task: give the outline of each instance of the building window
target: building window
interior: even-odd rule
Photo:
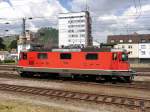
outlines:
[[[141,42],[144,43],[147,41],[145,39],[141,39]]]
[[[120,43],[123,43],[123,40],[120,40]]]
[[[60,59],[71,59],[71,53],[61,53],[60,55]]]
[[[68,33],[73,33],[75,31],[73,30],[68,30]]]
[[[129,45],[128,48],[131,49],[132,47],[132,45]]]
[[[134,53],[131,51],[128,53],[131,55]]]
[[[141,55],[145,55],[147,53],[145,51],[141,51]]]
[[[85,30],[83,28],[82,30],[78,30],[78,32],[85,32]]]
[[[129,43],[132,43],[132,40],[128,40]]]
[[[48,57],[47,53],[38,53],[38,59],[48,59]]]
[[[111,39],[111,43],[114,43],[116,41],[112,40]]]
[[[81,34],[80,37],[85,37],[85,34]]]
[[[89,60],[97,60],[98,58],[98,54],[96,53],[89,53],[86,55],[86,59]]]
[[[141,45],[141,49],[146,49],[146,45]]]
[[[122,48],[125,48],[124,44],[123,46],[122,44]]]
[[[69,35],[69,37],[78,37],[78,35]]]

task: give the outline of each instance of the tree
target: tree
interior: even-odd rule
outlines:
[[[6,46],[3,44],[3,40],[4,39],[0,38],[0,50],[5,49]]]
[[[17,40],[12,40],[9,46],[8,47],[8,48],[13,49],[17,49]]]
[[[38,39],[40,43],[45,44],[43,45],[47,48],[53,47],[56,46],[54,47],[58,46],[58,30],[54,28],[43,28],[39,29],[37,33]]]

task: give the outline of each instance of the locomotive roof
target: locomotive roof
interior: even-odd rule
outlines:
[[[120,52],[118,51],[122,52],[126,51],[123,49],[119,49],[105,48],[87,48],[75,49],[77,48],[73,49],[71,49],[65,48],[67,49],[63,48],[57,48],[53,49],[39,49],[29,50],[31,51],[44,52]]]

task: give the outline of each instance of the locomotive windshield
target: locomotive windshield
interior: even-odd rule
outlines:
[[[124,53],[122,53],[122,61],[128,61],[128,54]]]

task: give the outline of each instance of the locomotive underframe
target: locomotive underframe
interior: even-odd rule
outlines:
[[[29,67],[18,67],[17,66],[18,70],[19,73],[24,72],[32,72],[36,73],[34,72],[45,73],[64,73],[69,74],[67,73],[74,74],[80,74],[84,75],[84,74],[88,75],[86,74],[93,75],[97,75],[102,76],[100,75],[109,76],[129,76],[134,77],[135,74],[136,73],[131,70],[130,71],[122,70],[105,70],[89,69],[78,69],[62,68],[57,69],[59,68],[43,68],[39,67],[41,68],[35,67],[37,68]]]

